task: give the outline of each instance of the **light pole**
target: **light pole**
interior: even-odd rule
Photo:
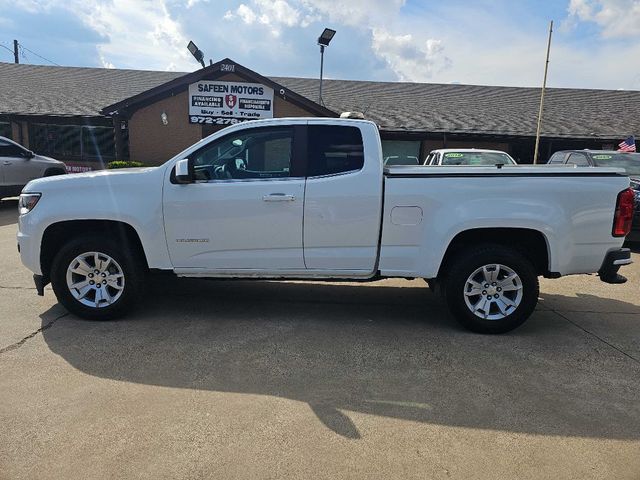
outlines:
[[[319,98],[318,104],[323,105],[322,94],[323,72],[323,63],[324,53],[325,47],[327,47],[337,31],[327,28],[326,27],[318,39],[317,42],[320,47],[321,58],[320,73]]]

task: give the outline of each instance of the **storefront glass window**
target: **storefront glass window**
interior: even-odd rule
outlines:
[[[37,153],[67,159],[89,161],[112,160],[115,155],[113,128],[107,127],[102,127],[66,125],[30,124],[30,148]]]
[[[389,166],[396,165],[418,165],[422,163],[420,160],[420,141],[388,140],[383,140],[382,144],[384,164]]]
[[[0,136],[5,137],[11,139],[12,137],[11,125],[7,122],[0,122]]]

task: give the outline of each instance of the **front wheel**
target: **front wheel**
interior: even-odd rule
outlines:
[[[114,242],[96,237],[84,237],[64,245],[54,259],[51,269],[51,281],[53,290],[60,303],[71,312],[83,318],[95,320],[108,320],[123,316],[134,304],[139,296],[142,284],[143,270],[133,255],[127,252],[126,246],[118,246]]]
[[[528,259],[516,250],[498,245],[486,245],[459,255],[448,265],[445,282],[445,295],[450,310],[458,321],[466,328],[475,332],[496,334],[511,331],[525,322],[533,312],[538,301],[539,287],[536,270]]]

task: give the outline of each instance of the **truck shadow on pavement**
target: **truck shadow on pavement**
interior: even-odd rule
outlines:
[[[67,316],[42,333],[50,349],[82,372],[104,378],[144,384],[211,391],[269,395],[305,402],[325,426],[345,438],[358,439],[361,435],[349,412],[357,412],[433,424],[549,435],[640,439],[640,365],[542,306],[522,328],[504,336],[482,336],[462,330],[449,317],[442,302],[420,282],[402,288],[385,284],[367,286],[265,282],[176,280],[156,280],[151,293],[136,312],[126,320],[110,322],[89,322]],[[589,300],[603,311],[640,312],[639,307],[623,302],[595,297]],[[544,301],[562,303],[563,296],[545,295]],[[640,321],[630,335],[640,336]]]

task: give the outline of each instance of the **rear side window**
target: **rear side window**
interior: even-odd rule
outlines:
[[[355,127],[319,125],[311,125],[308,129],[308,176],[318,176],[336,174],[360,170],[364,164],[364,153],[362,136],[359,128]]]
[[[587,158],[586,155],[579,153],[573,153],[568,157],[567,164],[573,164],[579,166],[589,166],[589,163]]]

